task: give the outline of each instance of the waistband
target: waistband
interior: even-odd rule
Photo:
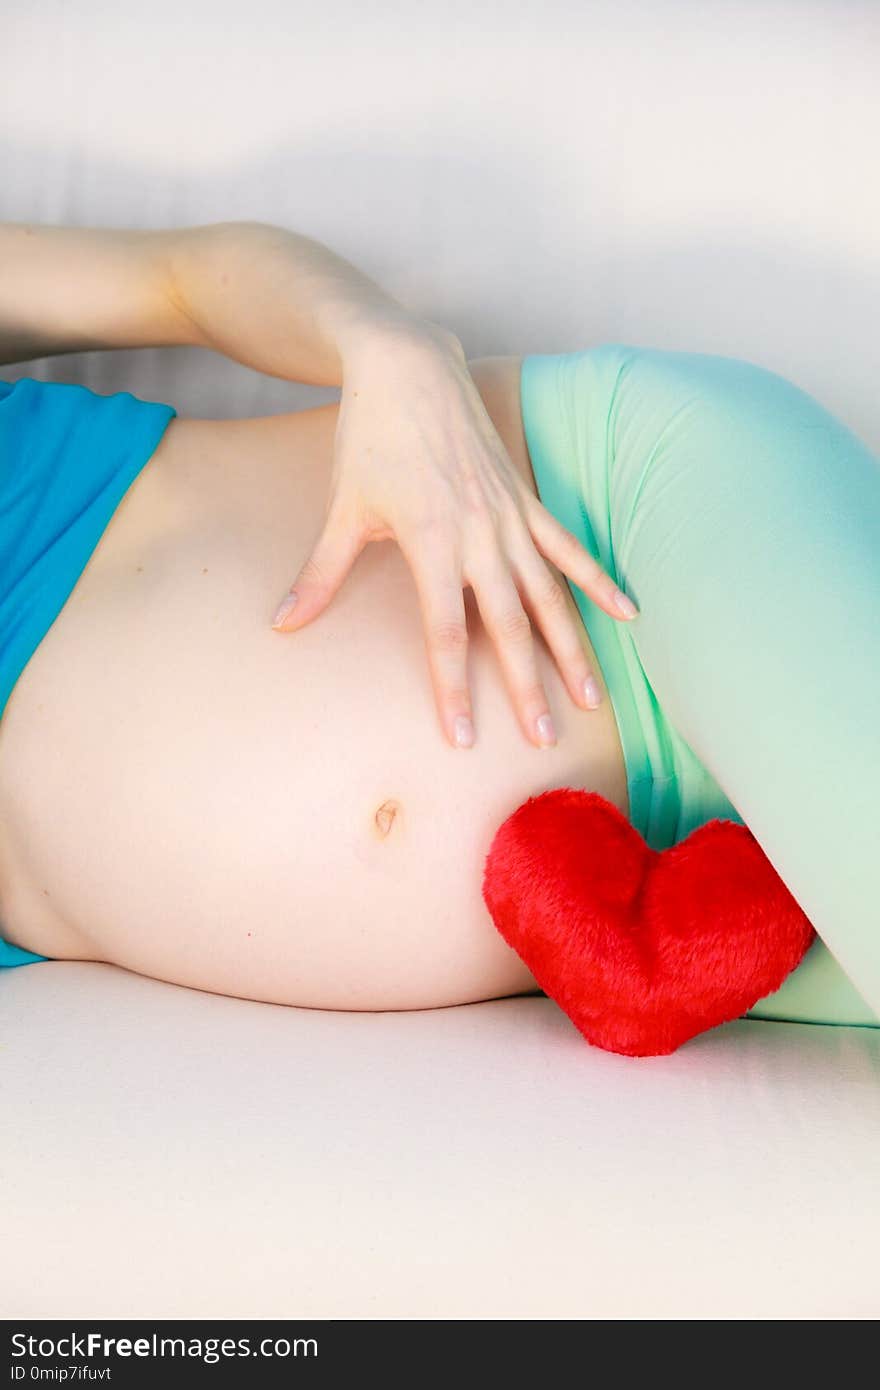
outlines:
[[[526,355],[521,364],[521,407],[524,431],[542,504],[573,534],[626,594],[626,574],[619,571],[615,559],[615,541],[622,549],[622,538],[613,535],[610,487],[613,449],[610,445],[610,418],[617,378],[634,350],[620,345],[604,345],[575,353]],[[616,622],[566,576],[603,674],[617,724],[626,771],[630,821],[652,849],[661,850],[678,842],[714,815],[741,820],[716,783],[665,716],[639,658],[633,631],[639,620]]]

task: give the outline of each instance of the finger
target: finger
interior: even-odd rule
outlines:
[[[366,544],[369,536],[331,509],[322,531],[309,556],[273,618],[272,627],[280,631],[290,631],[305,625],[324,611],[333,596],[339,589],[357,557]]]
[[[596,673],[591,668],[584,649],[582,621],[564,582],[559,582],[534,547],[531,537],[524,524],[519,530],[519,540],[508,540],[508,549],[518,585],[529,615],[542,632],[553,655],[572,698],[581,709],[595,709],[602,700],[601,684]]]
[[[466,568],[466,576],[474,589],[483,623],[497,650],[506,682],[523,731],[530,742],[541,748],[555,745],[556,736],[548,701],[538,672],[533,632],[515,584],[496,540],[496,545],[485,543],[480,546],[478,560]]]
[[[524,490],[521,497],[529,530],[540,553],[555,564],[563,573],[570,576],[576,584],[610,616],[618,620],[626,620],[638,616],[639,610],[576,537],[559,522],[532,493]]]
[[[467,679],[467,656],[469,643],[460,566],[453,545],[440,542],[427,542],[423,536],[417,546],[398,540],[413,573],[421,608],[430,670],[440,722],[446,737],[454,748],[471,747],[475,739],[471,702]]]

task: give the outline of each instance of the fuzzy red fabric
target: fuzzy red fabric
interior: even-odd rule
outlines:
[[[529,968],[542,989],[559,1004],[591,1045],[630,1056],[667,1055],[698,1033],[740,1016],[761,998],[776,990],[800,961],[815,937],[814,929],[747,827],[728,820],[712,819],[670,849],[654,852],[615,805],[596,793],[562,787],[530,798],[507,818],[495,834],[485,865],[483,896],[498,931]]]

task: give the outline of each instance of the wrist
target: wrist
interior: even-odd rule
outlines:
[[[419,351],[439,352],[464,357],[463,345],[453,332],[437,322],[416,316],[402,308],[391,306],[359,318],[337,334],[337,347],[344,371],[365,359],[375,358],[377,354],[409,352],[412,348]]]

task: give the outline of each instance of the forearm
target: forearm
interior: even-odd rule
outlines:
[[[170,253],[177,232],[127,229],[78,228],[34,223],[1,223],[0,228],[0,363],[18,362],[53,354],[109,348],[152,346],[185,342],[182,319],[168,294]]]
[[[386,332],[442,334],[448,331],[415,316],[368,277],[318,241],[283,228],[261,223],[223,223],[180,230],[171,250],[172,293],[175,304],[191,325],[191,341],[225,354],[263,373],[315,385],[341,385],[344,361],[349,352],[371,347]]]
[[[163,230],[80,228],[26,223],[0,223],[0,364],[60,353],[130,347],[197,345],[213,349],[263,373],[311,384],[341,385],[344,357],[398,330],[406,337],[455,337],[438,325],[417,318],[360,271],[314,239],[261,222],[226,222]]]

